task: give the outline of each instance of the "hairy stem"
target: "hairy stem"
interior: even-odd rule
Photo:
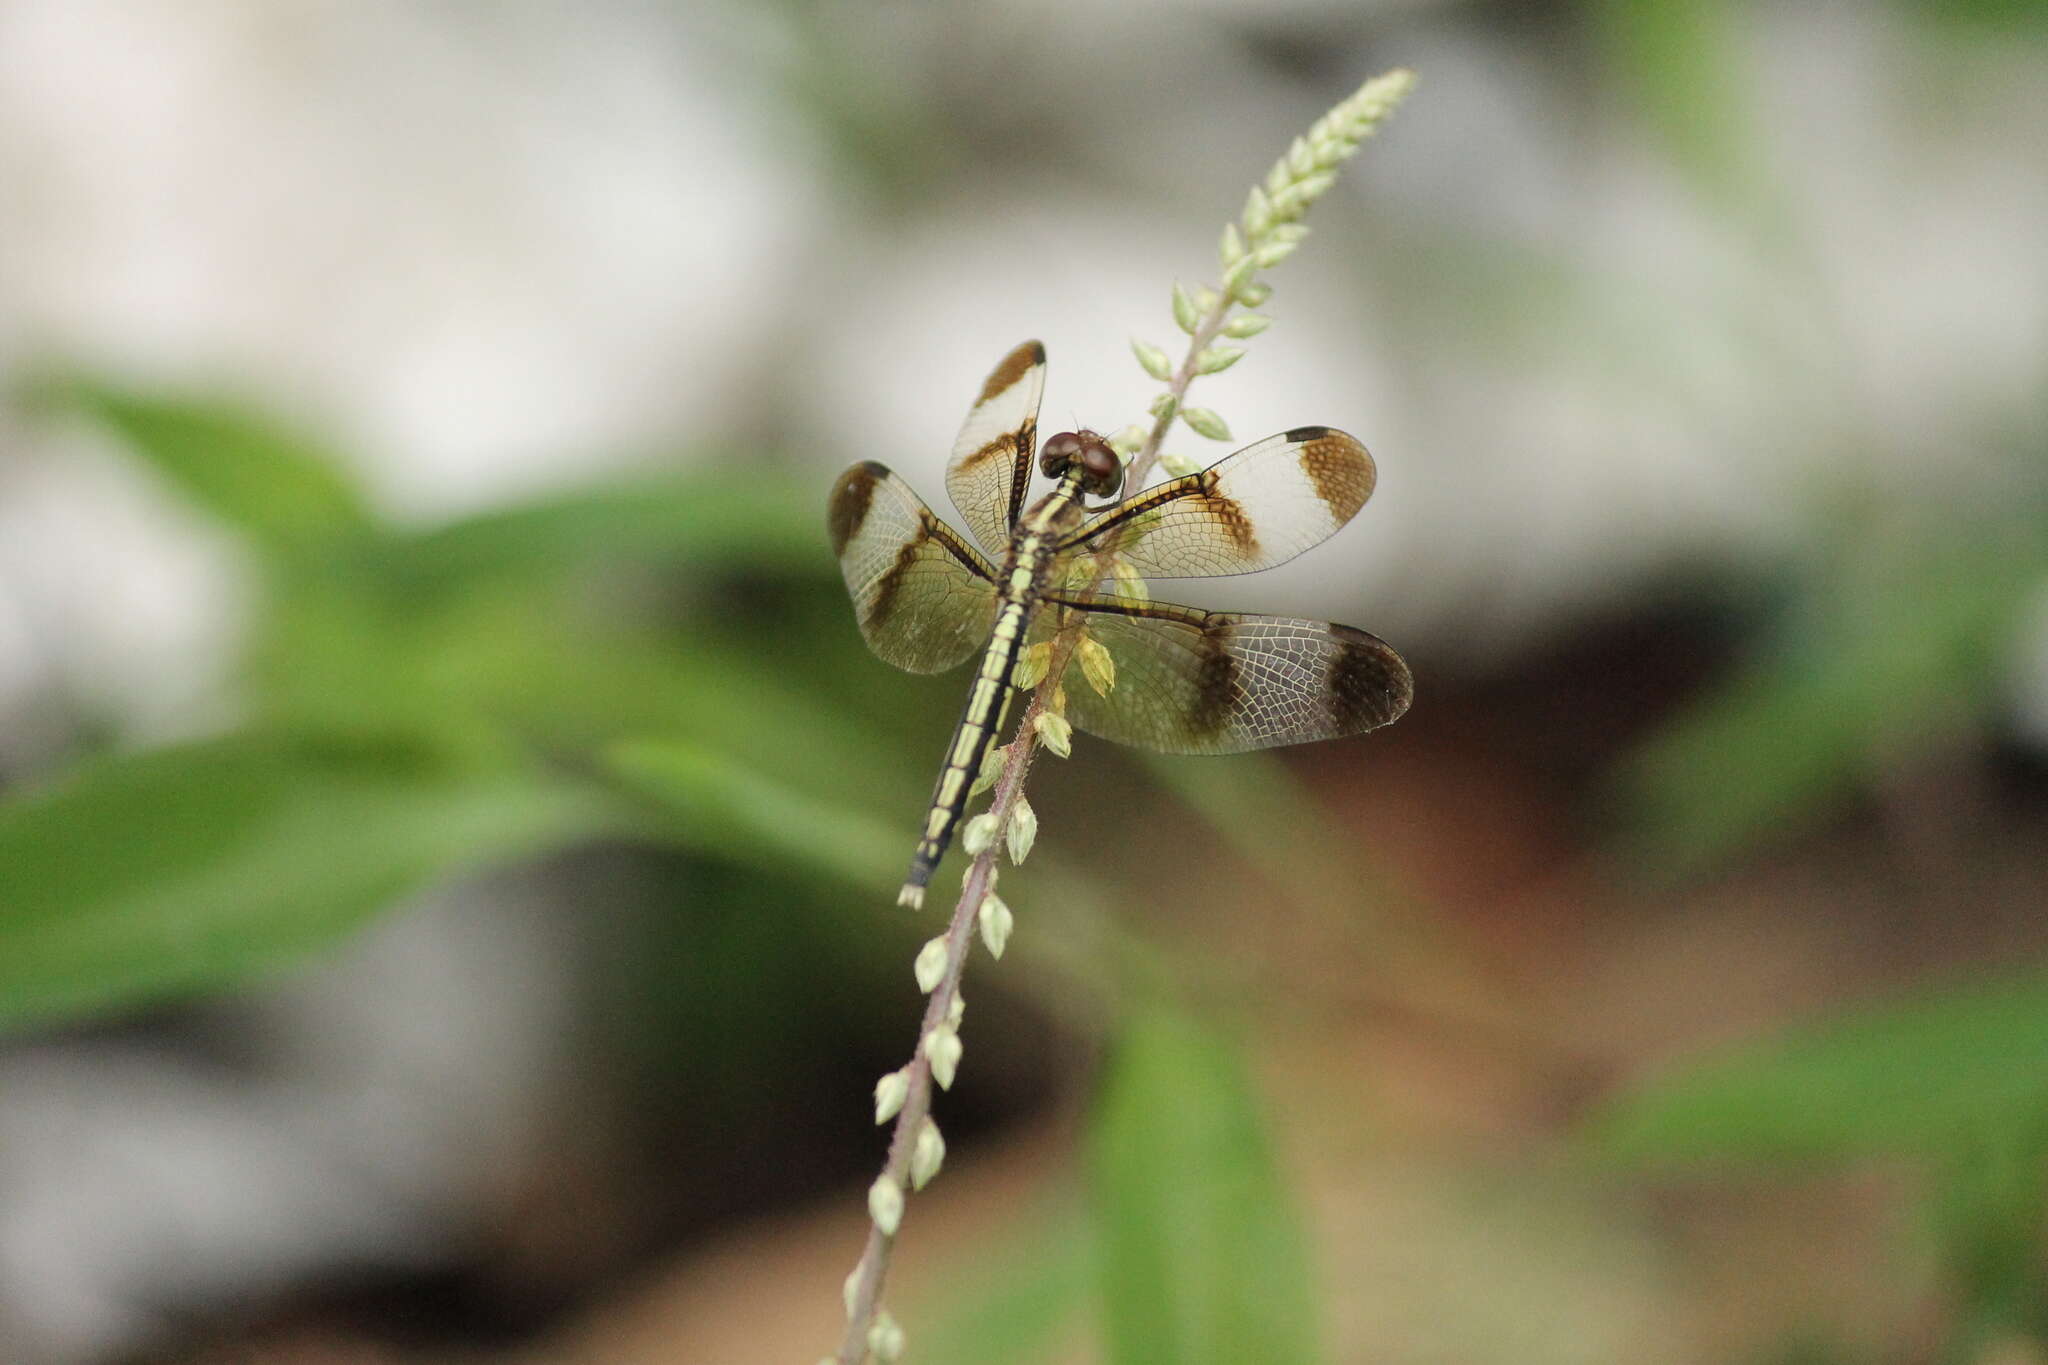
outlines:
[[[1036,748],[1035,720],[1056,676],[1050,672],[1024,713],[1008,750],[1008,760],[996,787],[993,806],[999,836],[972,861],[946,933],[945,971],[931,994],[907,1074],[907,1094],[893,1130],[882,1173],[909,1193],[911,1162],[918,1131],[930,1113],[934,1080],[922,1040],[950,1018],[974,938],[977,915],[995,880],[995,860],[1004,844],[1001,835],[1020,796]],[[862,1255],[852,1274],[847,1326],[838,1355],[839,1365],[861,1365],[869,1353],[868,1342],[896,1238],[872,1223]]]
[[[1155,421],[1142,446],[1133,455],[1126,469],[1126,489],[1141,489],[1160,453],[1167,434],[1178,417],[1186,392],[1197,375],[1198,357],[1220,334],[1234,302],[1230,295],[1219,291],[1217,301],[1199,321],[1190,337],[1186,356],[1170,379],[1167,391],[1173,401]]]

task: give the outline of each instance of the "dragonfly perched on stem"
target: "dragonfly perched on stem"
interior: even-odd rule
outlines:
[[[1317,620],[1209,611],[1152,599],[1146,579],[1239,575],[1277,566],[1330,537],[1362,507],[1376,484],[1375,464],[1361,442],[1329,427],[1301,427],[1247,446],[1210,467],[1121,498],[1122,462],[1104,439],[1088,429],[1035,440],[1045,367],[1044,347],[1033,340],[1014,348],[990,374],[955,441],[945,485],[980,549],[954,531],[887,467],[869,460],[842,473],[829,498],[829,527],[863,636],[881,659],[913,673],[944,672],[979,652],[982,658],[938,779],[899,903],[915,908],[959,825],[977,775],[1004,720],[1012,689],[1053,663],[1082,677],[1070,688],[1062,677],[1053,696],[1075,727],[1111,740],[1171,753],[1231,753],[1361,733],[1397,720],[1412,699],[1412,675],[1396,650],[1364,630]],[[1034,456],[1054,488],[1026,508]],[[1113,500],[1090,513],[1085,498]]]

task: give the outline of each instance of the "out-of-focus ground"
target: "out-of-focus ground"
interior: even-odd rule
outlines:
[[[2028,4],[1075,4],[997,15],[933,6],[0,3],[0,790],[35,790],[82,759],[221,732],[259,705],[244,652],[270,604],[253,554],[97,426],[11,402],[49,372],[253,402],[319,434],[383,517],[413,527],[630,472],[713,468],[824,487],[851,460],[882,458],[936,499],[946,442],[987,364],[1028,334],[1049,345],[1048,423],[1122,424],[1151,397],[1126,338],[1171,339],[1167,286],[1208,272],[1216,230],[1287,138],[1374,70],[1415,67],[1420,91],[1315,213],[1309,244],[1273,275],[1275,328],[1202,394],[1244,441],[1310,421],[1356,430],[1379,455],[1380,491],[1355,525],[1309,559],[1194,600],[1358,622],[1398,643],[1417,669],[1417,708],[1389,732],[1285,759],[1345,847],[1288,888],[1226,852],[1171,781],[1087,742],[1041,782],[1042,846],[1242,1028],[1308,1240],[1333,1362],[1946,1361],[1959,1294],[1923,1223],[1925,1170],[1892,1160],[1651,1175],[1591,1158],[1577,1134],[1597,1104],[1702,1052],[1916,988],[1987,978],[2041,959],[2048,870],[2046,558],[1995,554],[2039,493],[2048,337],[2046,18]],[[434,887],[337,949],[224,997],[18,1035],[0,1050],[0,1358],[42,1362],[783,1361],[829,1349],[879,1147],[862,1096],[911,1042],[913,930],[851,902],[840,917],[888,952],[818,968],[749,870],[609,844]],[[1089,1100],[1111,1011],[1080,910],[1016,872],[1017,948],[973,966],[968,1051],[944,1176],[912,1204],[891,1296],[916,1348],[1080,1201]],[[1758,660],[1813,644],[1819,701],[1738,710],[1774,737],[1667,751],[1727,762],[1654,790],[1662,826],[1708,831],[1665,864],[1630,839],[1644,748]],[[1948,589],[1909,557],[1931,543],[2008,608],[1960,635],[1969,686],[1922,705],[1923,652],[1886,653]],[[760,644],[762,678],[873,730],[848,693],[897,687],[881,664],[802,637]],[[1753,826],[1699,818],[1751,796],[1746,765],[1841,728],[1857,756]],[[648,614],[696,610],[733,582],[713,572],[638,587]],[[909,689],[900,734],[936,754],[956,700]],[[1970,1359],[2020,1362],[2040,1348],[1993,1338]]]
[[[1326,924],[1243,922],[1240,905],[1216,910],[1186,930],[1262,943],[1257,973],[1273,994],[1254,996],[1259,1077],[1313,1234],[1333,1360],[1722,1361],[1759,1358],[1802,1338],[1846,1342],[1882,1359],[1919,1359],[1934,1339],[1943,1293],[1904,1207],[1912,1173],[1892,1166],[1640,1183],[1574,1158],[1570,1127],[1600,1092],[1711,1042],[1749,1037],[1902,984],[2040,952],[2048,930],[2030,909],[2048,861],[2039,833],[2041,787],[2011,811],[2013,839],[1975,828],[1944,855],[1976,869],[1971,894],[1923,881],[1888,812],[1873,809],[1715,885],[1653,896],[1614,884],[1563,819],[1588,793],[1552,763],[1529,702],[1483,688],[1454,693],[1383,738],[1368,781],[1335,786],[1351,765],[1305,760],[1305,777],[1431,920],[1403,927],[1451,951],[1452,976],[1408,989],[1357,970]],[[857,1181],[834,1197],[743,1220],[649,1264],[535,1342],[474,1358],[633,1365],[677,1358],[743,1362],[798,1358],[835,1334],[838,1308],[817,1286],[836,1283],[864,1229]],[[895,1299],[912,1317],[942,1317],[967,1265],[971,1284],[1003,1272],[1002,1246],[1043,1209],[1072,1199],[1083,1156],[1071,1102],[1057,1101],[1030,1121],[975,1143],[916,1204],[897,1266]],[[445,1345],[411,1352],[355,1336],[317,1319],[255,1330],[230,1353],[195,1360],[454,1359]],[[1553,662],[1550,679],[1585,702],[1600,699],[1620,659],[1692,654],[1686,639],[1649,630],[1572,642]],[[1160,888],[1163,903],[1181,902],[1200,878],[1192,868]],[[1624,731],[1657,709],[1634,701]],[[1057,1359],[1094,1359],[1081,1339]],[[545,1217],[572,1246],[582,1234]]]

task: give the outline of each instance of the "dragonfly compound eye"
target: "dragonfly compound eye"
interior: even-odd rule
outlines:
[[[1079,458],[1084,470],[1083,490],[1091,496],[1112,498],[1118,495],[1123,481],[1123,467],[1119,455],[1102,439],[1091,432],[1084,433]]]
[[[1063,432],[1050,436],[1043,444],[1040,454],[1040,468],[1047,477],[1056,478],[1061,477],[1072,463],[1081,455],[1084,445],[1082,435],[1072,432]]]

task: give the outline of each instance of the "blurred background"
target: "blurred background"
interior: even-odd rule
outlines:
[[[966,680],[897,675],[862,648],[823,531],[824,492],[846,463],[880,458],[940,505],[945,451],[986,370],[1019,339],[1048,344],[1047,428],[1137,422],[1153,393],[1128,340],[1174,343],[1168,286],[1213,278],[1215,234],[1288,140],[1371,73],[1409,65],[1421,87],[1318,207],[1245,361],[1195,390],[1245,441],[1308,422],[1357,432],[1379,457],[1379,495],[1343,535],[1286,569],[1180,596],[1361,624],[1402,647],[1418,678],[1415,709],[1385,733],[1267,757],[1165,761],[1086,739],[1033,774],[1040,851],[1002,882],[1019,927],[1005,958],[972,962],[961,1083],[939,1103],[949,1166],[911,1209],[889,1296],[918,1360],[953,1362],[2042,1362],[2048,1352],[2048,159],[2048,7],[2022,0],[1740,3],[1183,0],[982,10],[925,3],[397,4],[0,0],[0,1253],[0,1358],[12,1362],[789,1361],[830,1349],[882,1147],[868,1090],[906,1056],[922,1006],[908,964],[940,920],[889,905]],[[1181,430],[1168,449],[1207,460],[1228,450]]]

